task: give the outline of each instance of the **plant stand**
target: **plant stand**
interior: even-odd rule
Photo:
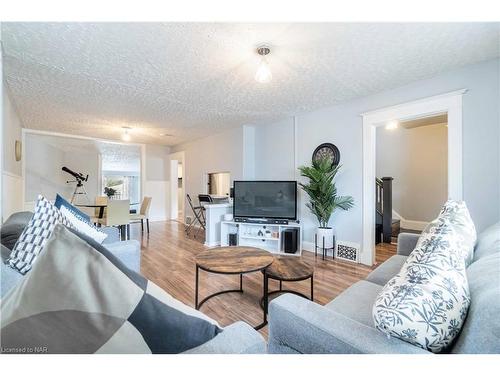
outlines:
[[[318,249],[321,249],[322,251],[322,260],[325,260],[325,257],[327,257],[327,252],[328,250],[332,250],[332,259],[335,259],[335,246],[336,244],[335,239],[335,235],[333,235],[333,246],[331,247],[326,248],[325,245],[325,237],[323,237],[322,246],[318,246],[318,241],[317,234],[315,234],[315,257],[317,257],[317,253]]]

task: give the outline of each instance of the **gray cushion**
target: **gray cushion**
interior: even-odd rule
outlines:
[[[45,346],[48,353],[179,353],[201,345],[216,336],[222,330],[200,312],[177,301],[151,282],[126,268],[106,249],[94,241],[60,225],[56,225],[52,235],[30,273],[1,302],[1,323],[2,347],[12,352],[20,348]]]
[[[483,257],[470,265],[467,269],[467,275],[469,283],[469,288],[471,296],[471,302],[466,320],[452,350],[453,353],[500,353],[500,252],[487,257]]]
[[[23,276],[23,275],[8,266],[4,263],[10,254],[10,250],[4,246],[0,244],[2,257],[2,261],[0,264],[0,298],[3,298],[7,293],[9,291],[15,286],[19,283]]]
[[[406,260],[408,256],[398,255],[394,255],[379,266],[373,271],[369,274],[366,280],[379,285],[383,286],[394,276],[398,273]]]
[[[20,236],[25,227],[29,222],[34,213],[30,212],[19,212],[11,215],[5,222],[2,226],[0,230],[1,236],[1,244],[8,248],[8,249],[12,250],[17,240]]]
[[[474,252],[474,262],[482,258],[490,255],[496,253],[500,253],[500,221],[485,230],[478,236]]]
[[[373,327],[372,309],[375,300],[382,288],[382,286],[363,280],[356,283],[344,291],[327,305],[326,308],[339,313],[367,326]]]

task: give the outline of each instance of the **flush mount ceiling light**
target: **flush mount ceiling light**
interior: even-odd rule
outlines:
[[[127,142],[131,140],[131,137],[129,133],[131,129],[130,127],[122,127],[123,131],[122,137],[122,140]]]
[[[399,122],[396,120],[392,120],[394,121],[390,121],[385,125],[385,129],[390,130],[394,130],[398,128]]]
[[[266,60],[266,56],[270,53],[270,48],[267,46],[261,46],[257,48],[257,53],[261,56],[261,60],[258,68],[255,75],[255,80],[260,83],[267,83],[271,81],[272,79],[272,74],[268,64]]]

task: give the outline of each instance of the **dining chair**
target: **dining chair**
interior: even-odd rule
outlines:
[[[199,194],[198,197],[198,199],[201,206],[204,203],[213,203],[213,198],[208,194]]]
[[[152,198],[150,197],[144,197],[141,204],[139,213],[130,214],[130,220],[135,222],[139,222],[140,220],[141,226],[141,231],[144,232],[144,220],[146,220],[147,230],[148,235],[150,231],[149,226],[149,214]]]
[[[107,215],[99,220],[99,224],[107,226],[115,226],[119,228],[122,240],[125,237],[130,240],[130,212],[130,200],[109,200],[107,207]]]
[[[192,228],[196,226],[196,223],[199,223],[201,227],[205,230],[205,217],[204,213],[205,209],[204,207],[200,205],[198,206],[194,206],[191,198],[189,194],[186,194],[187,200],[190,207],[194,215],[194,219],[193,219],[185,230],[186,235],[189,235],[192,229]],[[200,227],[197,227],[197,233],[200,229]],[[194,235],[195,239],[196,237],[196,232]]]
[[[108,199],[108,197],[106,196],[96,196],[95,200],[95,204],[98,205],[103,205],[101,204],[107,205]],[[91,217],[91,221],[95,224],[98,224],[101,207],[96,207],[94,210],[94,215],[95,216]],[[104,210],[103,219],[106,215],[106,208],[104,208]]]

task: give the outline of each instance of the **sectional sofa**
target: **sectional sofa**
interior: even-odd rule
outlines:
[[[407,257],[415,247],[419,236],[415,234],[399,234],[397,253],[378,267],[364,280],[354,284],[325,306],[320,305],[292,294],[280,296],[271,302],[269,308],[269,353],[303,353],[376,353],[429,354],[429,352],[400,339],[387,336],[374,327],[372,309],[375,299],[386,283],[399,272]],[[479,235],[475,246],[473,262],[466,269],[471,299],[471,304],[464,324],[459,335],[447,352],[452,353],[500,353],[500,222],[487,229]]]

